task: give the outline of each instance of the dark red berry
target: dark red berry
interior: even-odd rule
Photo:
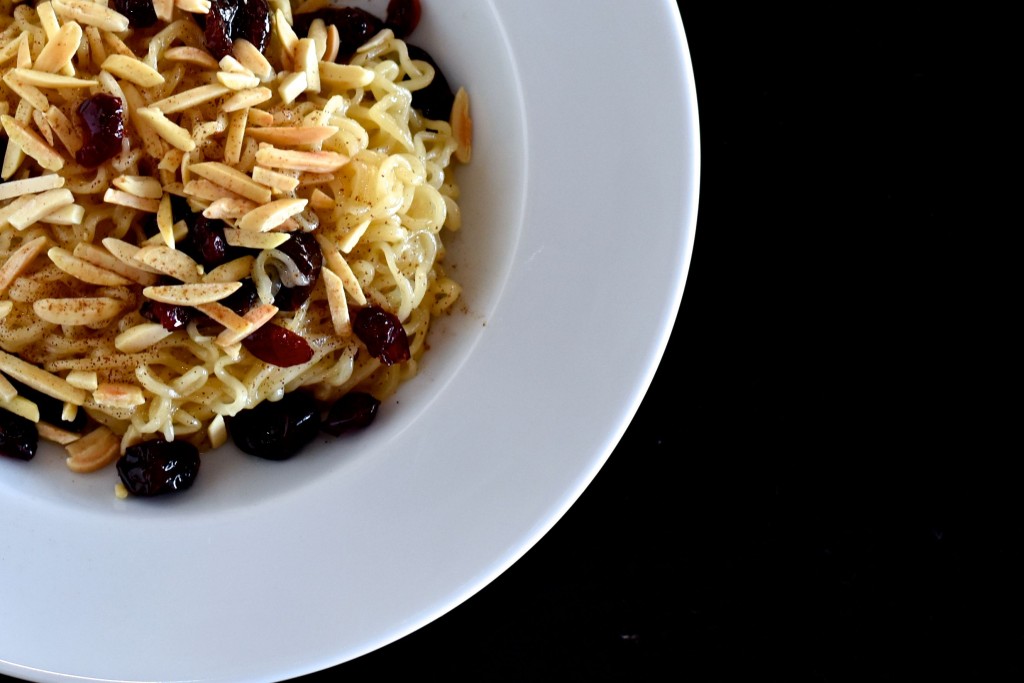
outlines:
[[[182,329],[192,320],[200,315],[194,308],[147,300],[140,306],[140,314],[151,321],[160,323],[166,330],[171,331]]]
[[[305,302],[316,285],[321,273],[323,260],[322,252],[314,236],[308,233],[293,232],[290,239],[277,248],[292,259],[301,274],[309,280],[308,284],[292,287],[282,287],[275,297],[274,303],[280,310],[293,311],[297,309]]]
[[[233,440],[242,451],[263,458],[273,460],[284,460],[293,456],[317,436],[320,426],[320,410],[313,397],[306,392],[296,391],[285,395],[281,401],[275,402],[266,401],[251,409],[242,411],[233,417],[227,417],[226,423]]]
[[[119,153],[122,148],[122,141],[125,134],[122,101],[117,97],[104,93],[98,93],[83,101],[76,111],[82,124],[83,144],[76,155],[76,161],[83,166],[96,167]]]
[[[343,396],[332,405],[322,426],[323,430],[334,436],[338,436],[346,432],[367,427],[374,421],[379,407],[380,401],[370,394],[362,392],[351,392]]]
[[[155,24],[157,20],[154,7],[152,0],[114,0],[114,10],[128,18],[130,28],[135,29],[146,28]]]
[[[39,434],[35,423],[29,420],[4,409],[0,409],[0,455],[29,462],[35,455],[38,447]]]
[[[402,39],[411,34],[419,24],[421,13],[421,7],[420,0],[390,0],[387,8],[386,25],[391,28],[397,38]]]
[[[68,421],[63,419],[63,411],[64,403],[60,400],[39,391],[14,379],[10,379],[11,384],[15,387],[19,395],[31,401],[37,405],[40,415],[40,420],[49,424],[71,432],[80,433],[84,431],[88,423],[88,416],[84,410],[78,410],[74,420]]]
[[[208,219],[201,214],[195,214],[195,222],[190,228],[187,237],[178,248],[208,269],[218,266],[228,260],[228,247],[224,230],[225,225],[222,221],[214,219]]]
[[[251,279],[246,278],[241,281],[241,287],[232,294],[218,302],[230,309],[237,314],[241,316],[250,310],[259,301],[259,297],[255,285]]]
[[[356,50],[384,28],[384,22],[364,10],[352,7],[336,8],[327,7],[312,12],[295,15],[293,27],[297,35],[301,37],[307,36],[311,23],[316,19],[322,19],[327,26],[336,25],[339,35],[339,49],[335,62],[346,62]]]
[[[182,441],[153,440],[127,448],[125,454],[116,462],[116,469],[122,482],[131,495],[150,497],[184,491],[192,486],[200,468],[200,457],[198,449],[192,444]]]
[[[412,99],[413,107],[421,111],[424,116],[429,119],[448,121],[451,117],[451,113],[454,101],[454,95],[448,82],[437,63],[428,52],[418,47],[411,44],[407,45],[410,59],[424,61],[430,64],[435,70],[434,78],[428,86],[412,93]]]
[[[212,0],[211,7],[205,21],[205,40],[208,51],[218,60],[231,54],[233,41],[237,39],[246,39],[262,52],[266,49],[271,26],[269,6],[266,0]]]
[[[365,345],[370,354],[388,366],[408,360],[410,356],[409,342],[404,327],[396,316],[378,307],[370,306],[358,310],[353,317],[353,329],[356,335]]]
[[[266,363],[280,367],[288,367],[308,362],[314,355],[313,349],[303,337],[274,323],[267,323],[242,340],[242,345],[253,355]]]

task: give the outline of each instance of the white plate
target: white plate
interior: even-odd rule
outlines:
[[[31,680],[280,680],[327,668],[387,644],[442,615],[487,584],[531,547],[578,497],[614,448],[650,383],[678,310],[693,240],[699,167],[696,99],[687,50],[675,2],[668,0],[582,2],[429,0],[414,40],[433,52],[452,82],[470,90],[477,137],[472,165],[461,171],[466,227],[450,244],[455,276],[464,284],[466,309],[436,327],[422,373],[385,405],[375,427],[356,437],[327,441],[286,463],[265,462],[226,450],[207,456],[195,488],[176,499],[120,501],[113,496],[114,473],[78,477],[66,469],[57,450],[45,449],[30,463],[0,460],[0,672]]]

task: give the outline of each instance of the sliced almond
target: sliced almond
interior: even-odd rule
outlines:
[[[225,227],[224,231],[226,242],[231,246],[255,249],[275,249],[290,239],[290,234],[286,232],[257,232]]]
[[[340,37],[337,25],[331,24],[326,29],[327,34],[324,54],[321,58],[321,62],[326,63],[334,63],[338,54],[340,46]]]
[[[237,225],[238,229],[260,232],[265,232],[280,226],[287,219],[303,211],[309,201],[302,198],[287,198],[273,201],[257,208],[247,214],[238,221]]]
[[[127,30],[129,26],[128,18],[111,9],[87,0],[52,0],[53,7],[57,14],[66,21],[73,20],[85,25],[94,26],[100,29],[117,33]]]
[[[277,9],[275,16],[274,26],[280,39],[284,51],[293,59],[295,47],[299,39],[292,27],[291,22],[287,20],[281,9]]]
[[[196,283],[201,280],[202,268],[193,259],[183,252],[162,245],[142,247],[134,256],[135,260],[153,269],[186,283]]]
[[[45,169],[55,171],[62,169],[64,165],[64,160],[60,153],[47,143],[34,132],[22,123],[7,115],[1,115],[0,121],[7,132],[10,141],[19,148],[27,155],[35,159]]]
[[[208,52],[200,48],[185,46],[175,46],[164,51],[163,57],[170,61],[187,63],[213,70],[218,68],[218,63]]]
[[[16,37],[0,47],[0,65],[4,64],[17,56],[19,52],[21,44],[26,42],[27,33],[19,33]]]
[[[249,109],[245,108],[237,111],[231,112],[229,116],[228,131],[224,142],[224,160],[226,164],[238,164],[241,158]]]
[[[38,317],[48,322],[59,325],[76,326],[96,325],[107,322],[118,316],[122,311],[123,302],[109,297],[79,297],[77,298],[51,298],[41,299],[33,303],[33,309]]]
[[[49,239],[45,236],[40,236],[22,244],[19,248],[12,253],[0,267],[0,293],[4,292],[13,282],[18,277],[34,262],[36,258],[46,250],[49,244]]]
[[[117,335],[114,341],[115,347],[124,353],[135,353],[145,350],[170,335],[172,331],[167,330],[160,323],[143,323],[134,326]]]
[[[143,107],[134,111],[138,116],[148,123],[161,138],[176,148],[186,152],[192,151],[196,146],[189,131],[167,119],[163,112],[151,107]]]
[[[250,128],[246,133],[251,137],[259,141],[277,145],[292,146],[318,144],[338,133],[338,128],[334,126],[300,126],[286,126]]]
[[[97,471],[116,461],[120,455],[120,440],[108,426],[101,426],[96,429],[65,446],[68,456],[65,461],[68,468],[74,472],[83,474]]]
[[[313,20],[307,33],[308,38],[314,42],[315,50],[314,54],[318,62],[323,59],[327,48],[327,29],[324,20],[318,18]]]
[[[159,200],[143,198],[133,194],[112,188],[108,188],[105,192],[103,198],[104,202],[136,209],[149,213],[156,213],[159,209]]]
[[[39,367],[10,354],[0,350],[0,370],[9,376],[18,381],[61,401],[67,401],[81,405],[86,400],[87,394],[82,390],[72,386],[63,379]]]
[[[255,181],[247,175],[228,165],[218,162],[204,162],[190,165],[190,172],[217,184],[233,193],[251,200],[259,204],[263,204],[271,200],[271,191]]]
[[[36,126],[36,128],[43,137],[47,144],[53,147],[55,144],[55,138],[53,130],[49,125],[45,117],[44,110],[35,109],[32,114],[32,119]]]
[[[220,447],[226,443],[228,438],[228,433],[223,415],[217,414],[211,421],[207,429],[207,434],[211,444],[211,447],[215,449]]]
[[[216,302],[229,296],[241,287],[241,283],[198,283],[178,285],[146,287],[142,292],[147,298],[163,303],[187,306],[199,306]]]
[[[5,200],[25,195],[64,187],[65,179],[61,176],[54,173],[17,180],[0,183],[0,200]]]
[[[331,173],[337,171],[349,161],[348,157],[329,151],[309,151],[289,150],[272,147],[264,147],[257,151],[256,156],[257,163],[265,167],[322,173]]]
[[[310,204],[314,209],[325,210],[332,210],[336,205],[335,200],[317,187],[310,196]]]
[[[71,253],[58,247],[53,247],[48,252],[49,259],[61,270],[86,283],[102,286],[119,286],[131,284],[130,280],[75,256]]]

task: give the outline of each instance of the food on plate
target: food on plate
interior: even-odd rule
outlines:
[[[472,124],[466,90],[453,91],[433,56],[406,40],[420,22],[420,0],[391,0],[383,19],[357,7],[337,7],[320,0],[112,0],[52,0],[33,4],[0,2],[0,455],[32,460],[40,437],[65,447],[68,467],[79,474],[109,468],[119,472],[118,495],[157,495],[187,489],[197,477],[203,453],[233,439],[241,450],[264,458],[287,459],[322,432],[336,435],[371,424],[382,401],[416,373],[432,319],[449,311],[461,292],[444,267],[446,236],[462,226],[453,167],[472,158]]]

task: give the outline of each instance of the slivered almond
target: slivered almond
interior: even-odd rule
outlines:
[[[12,253],[0,267],[0,293],[4,292],[13,282],[18,277],[34,262],[37,257],[47,249],[50,240],[45,236],[39,236],[22,244],[19,248]]]
[[[6,377],[0,374],[0,400],[9,401],[18,395],[17,389],[14,387]],[[11,304],[11,302],[3,302],[7,304]]]
[[[463,163],[469,163],[472,156],[473,124],[469,109],[470,105],[468,92],[461,86],[455,96],[451,116],[451,123],[452,133],[458,145],[454,154],[457,160]]]
[[[51,298],[41,299],[33,303],[33,309],[38,317],[48,322],[59,325],[78,326],[95,325],[107,322],[121,314],[123,302],[109,297],[80,297],[78,298]]]
[[[54,134],[45,117],[43,110],[36,109],[32,114],[32,119],[35,124],[37,129],[47,143],[52,147],[53,147],[55,143]]]
[[[336,61],[340,46],[340,37],[338,29],[336,25],[332,24],[327,27],[327,35],[326,39],[325,52],[321,59],[322,63],[332,63]]]
[[[258,105],[271,99],[273,95],[272,91],[265,87],[256,87],[252,88],[240,90],[229,98],[222,104],[221,109],[226,112],[234,112]]]
[[[161,138],[173,146],[185,152],[191,152],[196,146],[189,131],[167,119],[163,112],[155,108],[149,107],[141,107],[134,112],[148,123]]]
[[[260,232],[265,232],[280,226],[287,219],[303,211],[309,201],[302,198],[287,198],[273,201],[258,207],[241,218],[237,224],[238,229]]]
[[[17,211],[8,217],[8,222],[17,229],[22,230],[34,224],[51,212],[64,206],[74,203],[74,196],[66,187],[47,191],[37,195],[29,196],[26,204]]]
[[[316,239],[319,244],[327,265],[341,280],[346,290],[356,304],[362,306],[366,305],[367,301],[357,278],[335,245],[328,239],[320,235],[316,235]]]
[[[290,234],[286,232],[258,232],[225,227],[224,231],[226,242],[231,246],[256,249],[274,249],[290,239]]]
[[[76,127],[74,126],[63,112],[55,106],[51,106],[45,113],[45,117],[51,128],[68,151],[75,155],[82,145],[82,138]]]
[[[87,394],[82,390],[72,386],[63,379],[43,369],[5,352],[0,350],[0,371],[18,381],[61,401],[67,401],[81,405],[86,400]]]
[[[102,37],[97,27],[85,25],[83,29],[85,37],[83,44],[87,45],[89,60],[93,66],[97,67],[107,58],[107,50],[103,43]]]
[[[205,179],[191,180],[185,185],[184,190],[186,196],[208,202],[212,202],[224,198],[245,199],[240,196],[228,190],[222,186]]]
[[[226,72],[237,73],[248,75],[254,75],[252,71],[243,65],[232,55],[227,55],[222,58],[218,64],[219,69]]]
[[[259,141],[279,145],[293,146],[320,143],[338,132],[338,128],[334,126],[301,126],[286,126],[250,128],[246,133],[251,137]]]
[[[225,306],[215,302],[197,305],[196,307],[215,321],[229,329],[238,332],[251,330],[251,324],[244,318]]]
[[[249,109],[245,108],[237,111],[231,112],[229,116],[228,131],[224,142],[224,161],[228,164],[238,164],[241,158]]]
[[[13,301],[0,301],[0,321],[4,318],[10,313],[13,308]]]
[[[115,187],[129,193],[139,197],[158,200],[162,198],[163,194],[163,189],[161,184],[156,179],[149,176],[125,175],[114,178],[112,182]]]
[[[129,266],[143,270],[151,273],[162,274],[162,272],[151,268],[135,258],[141,250],[140,247],[131,244],[122,240],[111,237],[102,239],[103,246],[116,258]]]
[[[352,331],[344,285],[340,277],[329,268],[323,268],[322,273],[330,311],[335,332],[338,336],[345,337],[350,335]]]
[[[167,23],[171,22],[173,18],[174,0],[153,0],[154,11],[158,19]]]
[[[46,223],[54,225],[80,225],[85,217],[85,210],[83,206],[78,204],[72,204],[63,206],[45,215],[40,221]]]
[[[162,237],[165,244],[168,248],[174,249],[176,244],[173,227],[174,223],[173,218],[173,208],[170,193],[162,196],[157,214],[157,224],[159,232]]]
[[[211,9],[211,0],[174,0],[176,6],[180,9],[185,12],[203,14],[208,14]]]
[[[16,396],[9,400],[0,399],[0,407],[8,411],[37,424],[40,418],[38,405],[22,396]]]
[[[212,449],[218,448],[226,443],[228,438],[228,433],[223,415],[217,414],[211,421],[207,429],[207,433]]]
[[[27,83],[17,75],[18,69],[4,73],[3,80],[5,84],[25,101],[29,103],[35,109],[41,111],[46,111],[50,105],[48,100],[45,94],[37,88]]]
[[[322,173],[331,173],[337,171],[349,161],[348,157],[329,151],[309,151],[289,150],[272,147],[265,147],[257,151],[256,156],[257,163],[265,167]]]
[[[17,56],[19,52],[21,44],[26,41],[27,33],[19,33],[16,37],[8,42],[0,48],[0,65],[4,64]]]
[[[104,202],[128,207],[149,213],[157,213],[159,206],[159,201],[155,199],[149,199],[137,196],[133,194],[112,188],[108,188],[103,195]]]
[[[239,282],[245,278],[250,276],[255,259],[252,255],[247,255],[233,260],[216,267],[203,277],[203,282]]]
[[[76,370],[68,373],[65,379],[67,383],[74,387],[91,392],[98,388],[98,377],[96,371],[90,371]]]
[[[184,156],[184,151],[175,148],[172,148],[165,153],[158,164],[158,170],[174,173],[181,167]]]
[[[166,144],[151,124],[144,118],[136,115],[139,110],[145,106],[145,100],[133,84],[125,82],[122,87],[132,119],[132,124],[141,138],[146,151],[154,158],[162,158],[166,151]]]
[[[170,335],[172,331],[166,330],[160,323],[143,323],[134,326],[117,335],[114,341],[115,347],[124,353],[137,353],[150,347]]]
[[[164,77],[157,71],[138,59],[120,54],[111,54],[103,63],[101,68],[143,88],[150,88],[165,83]]]
[[[98,85],[98,81],[90,79],[83,79],[24,68],[16,68],[11,71],[20,81],[39,88],[57,89],[80,88],[88,88]]]
[[[190,165],[190,172],[217,184],[238,195],[251,200],[259,204],[269,202],[271,198],[271,191],[255,181],[247,175],[228,165],[218,162],[204,162]]]
[[[298,40],[296,44],[294,54],[295,68],[304,72],[306,76],[307,83],[305,92],[319,93],[321,89],[321,85],[319,73],[319,61],[316,54],[316,46],[313,40],[307,37]]]
[[[10,141],[26,154],[36,160],[43,168],[53,171],[57,171],[64,167],[64,159],[56,150],[25,125],[8,115],[1,115],[0,121],[7,132]]]
[[[0,183],[0,200],[5,200],[28,194],[41,192],[52,189],[64,188],[65,180],[62,176],[55,174],[47,174],[40,176]]]
[[[299,180],[293,176],[275,171],[259,166],[254,166],[252,173],[253,179],[261,184],[271,188],[276,193],[291,193],[299,186]]]
[[[274,116],[268,112],[254,108],[249,111],[249,124],[256,126],[268,126],[274,123]],[[261,89],[253,89],[257,91]]]
[[[16,68],[23,69],[27,69],[31,68],[32,62],[32,58],[29,41],[24,41],[19,45],[16,63]]]
[[[38,422],[37,429],[40,438],[61,445],[67,445],[82,438],[80,434],[59,428],[46,422]]]
[[[138,59],[134,53],[117,34],[107,31],[103,31],[102,36],[104,44],[108,49],[108,54],[116,54]]]
[[[120,408],[131,408],[145,403],[144,395],[141,387],[133,384],[121,383],[100,383],[98,387],[92,394],[93,399],[98,405]]]
[[[52,0],[53,7],[57,14],[66,21],[71,20],[77,21],[78,23],[96,27],[103,30],[119,33],[128,29],[129,23],[128,18],[105,6],[94,3],[87,0]]]
[[[231,92],[231,89],[218,83],[200,86],[187,90],[179,92],[162,100],[152,103],[149,107],[165,114],[177,113],[215,99]]]
[[[295,47],[298,41],[298,37],[291,26],[291,22],[288,21],[280,8],[276,11],[274,24],[281,42],[281,44],[287,54],[294,59],[294,53]]]
[[[255,75],[259,77],[262,82],[268,82],[273,80],[276,71],[260,50],[255,47],[251,42],[245,39],[235,39],[232,46],[232,53],[239,63],[244,66]]]
[[[241,73],[225,71],[218,71],[216,77],[220,84],[234,91],[238,91],[255,88],[259,86],[261,81],[258,77],[252,74]]]
[[[203,216],[209,219],[225,220],[233,222],[258,207],[257,204],[246,199],[225,197],[213,200],[209,207],[203,210]]]
[[[53,247],[48,252],[49,258],[59,269],[84,282],[91,284],[103,286],[119,286],[131,284],[130,280],[82,259],[59,247]]]
[[[224,329],[215,340],[215,344],[222,348],[228,347],[238,343],[271,320],[277,313],[279,309],[271,304],[261,304],[250,309],[243,317],[245,325],[243,330]]]
[[[334,208],[336,204],[335,200],[317,187],[310,196],[310,204],[314,209],[329,210]]]
[[[188,306],[199,306],[216,302],[229,296],[241,287],[241,283],[195,283],[179,285],[146,287],[142,293],[150,299],[164,303]]]
[[[107,426],[101,426],[64,447],[67,452],[66,465],[71,471],[82,474],[98,471],[115,461],[120,455],[120,439]],[[97,399],[97,403],[105,404]]]
[[[298,96],[305,92],[308,82],[305,72],[301,71],[290,73],[281,80],[277,90],[283,103],[288,104],[292,103]]]
[[[189,63],[208,69],[218,69],[218,62],[206,51],[196,47],[178,46],[164,50],[163,57],[169,61]]]
[[[202,268],[193,259],[183,252],[160,245],[143,247],[134,256],[135,260],[153,269],[186,283],[196,283],[200,281],[202,274]]]
[[[375,77],[375,72],[357,65],[337,64],[326,61],[326,56],[324,61],[319,62],[319,75],[322,83],[327,83],[339,89],[363,88],[371,84]]]
[[[144,286],[155,285],[161,280],[157,273],[147,272],[140,267],[131,265],[119,259],[101,247],[88,243],[80,243],[75,246],[73,253],[74,256],[106,270],[116,273],[127,279]]]
[[[315,48],[315,56],[318,61],[323,59],[326,52],[327,44],[327,29],[324,20],[320,19],[314,19],[311,23],[307,35],[314,42]]]

